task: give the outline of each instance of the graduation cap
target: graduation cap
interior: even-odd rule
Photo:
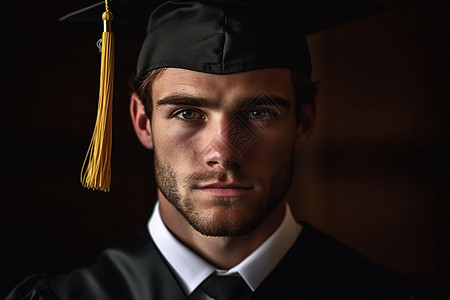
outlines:
[[[111,120],[113,69],[113,39],[111,31],[112,11],[114,15],[114,33],[135,37],[143,41],[137,64],[136,74],[142,76],[154,69],[165,67],[181,68],[214,74],[227,74],[265,68],[287,68],[307,76],[311,76],[311,60],[306,35],[347,22],[383,12],[385,7],[367,0],[299,0],[295,1],[281,0],[276,1],[258,0],[198,0],[194,1],[178,0],[165,1],[159,0],[112,0],[98,3],[66,15],[59,20],[96,26],[101,26],[100,16],[102,16],[104,27],[102,41],[102,65],[97,122],[85,162],[82,168],[81,180],[84,186],[89,188],[109,191],[110,177]]]

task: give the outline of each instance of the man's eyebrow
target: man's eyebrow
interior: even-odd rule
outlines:
[[[171,95],[161,99],[157,101],[156,105],[157,107],[166,105],[185,106],[207,107],[211,107],[211,102],[209,101],[205,98],[200,97],[196,97],[189,95],[180,95],[176,94],[178,95]]]
[[[287,109],[291,107],[290,102],[282,97],[273,95],[262,95],[264,96],[253,97],[249,97],[241,98],[239,102],[240,102],[240,106],[250,107],[261,106],[278,106],[282,108]]]
[[[286,109],[290,108],[290,104],[289,101],[279,96],[269,95],[262,95],[264,96],[250,97],[242,97],[232,104],[233,107],[238,110],[245,110],[246,108],[250,108],[258,106],[277,106]],[[206,98],[193,96],[191,95],[176,94],[165,97],[161,99],[156,102],[156,106],[158,107],[166,105],[183,106],[187,106],[204,107],[211,108],[218,107],[220,104],[214,101],[210,101]]]

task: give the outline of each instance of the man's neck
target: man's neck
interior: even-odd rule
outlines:
[[[160,200],[160,212],[162,220],[174,236],[204,259],[216,267],[220,269],[228,270],[239,263],[262,244],[280,225],[286,212],[285,201],[282,201],[263,221],[259,226],[250,233],[239,237],[212,237],[203,235],[194,229],[185,219],[172,204],[171,205],[163,196]]]

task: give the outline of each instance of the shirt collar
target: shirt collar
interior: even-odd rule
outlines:
[[[275,267],[289,250],[296,240],[300,233],[302,228],[300,224],[295,221],[288,204],[286,204],[286,211],[284,219],[277,230],[262,244],[252,253],[237,265],[229,270],[228,273],[238,272],[248,284],[253,292],[260,284]]]
[[[195,253],[178,240],[167,228],[162,221],[159,211],[159,203],[156,202],[152,215],[148,223],[148,229],[156,245],[171,267],[184,290],[189,295],[210,275],[214,272],[218,272],[225,275],[231,273],[239,273],[247,283],[253,292],[264,279],[273,269],[287,252],[296,240],[302,228],[295,220],[287,203],[286,206],[286,211],[284,219],[278,229],[262,244],[252,253],[236,266],[226,271],[218,270]]]
[[[205,278],[215,271],[215,267],[208,263],[178,240],[168,229],[164,224],[159,213],[159,202],[156,202],[153,212],[148,224],[149,231],[156,245],[171,267],[172,268],[185,292],[189,295],[203,282]]]

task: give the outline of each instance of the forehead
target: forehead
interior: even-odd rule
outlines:
[[[240,97],[254,97],[259,94],[263,93],[283,98],[289,101],[294,101],[295,97],[294,87],[290,70],[279,68],[263,69],[223,75],[211,74],[184,69],[172,68],[167,68],[154,82],[152,88],[153,99],[156,100],[176,94],[182,94],[214,100],[215,99],[225,100]]]

